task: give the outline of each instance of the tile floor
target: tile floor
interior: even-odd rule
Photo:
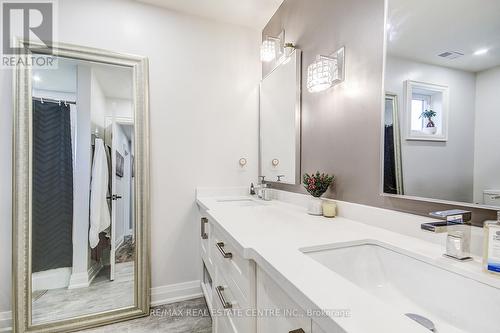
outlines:
[[[118,263],[122,263],[127,262],[134,261],[135,257],[135,243],[133,240],[132,236],[125,236],[125,238],[123,242],[120,247],[116,250],[115,257],[115,262]]]
[[[112,333],[116,332],[139,333],[212,333],[212,322],[204,298],[196,299],[152,308],[150,316],[120,323],[83,331],[83,333]]]
[[[122,263],[116,265],[115,276],[115,281],[109,281],[109,267],[102,269],[88,288],[74,289],[59,289],[49,290],[41,295],[34,295],[32,308],[33,322],[34,324],[76,317],[86,314],[97,313],[123,307],[132,306],[134,303],[133,294],[134,296],[134,261]]]

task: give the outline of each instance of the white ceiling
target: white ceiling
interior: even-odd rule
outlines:
[[[388,54],[427,63],[476,72],[500,65],[500,0],[484,0],[480,1],[466,0],[389,0],[389,11]],[[454,51],[464,53],[463,57],[451,60],[439,57],[437,55],[447,51]],[[476,51],[484,48],[490,49],[486,55],[472,55]]]
[[[58,65],[57,69],[41,69],[33,71],[33,77],[38,77],[39,81],[33,80],[33,89],[46,90],[76,94],[77,90],[77,66],[83,64],[91,67],[92,71],[96,78],[103,92],[104,96],[111,98],[132,99],[133,86],[132,69],[130,68],[105,64],[93,63],[63,58],[58,58]]]
[[[222,22],[240,25],[261,30],[267,23],[284,0],[135,0],[137,1],[163,7],[187,14],[198,16]]]
[[[32,75],[34,79],[32,83],[32,89],[47,90],[72,94],[76,94],[77,90],[77,61],[66,59],[58,59],[58,65],[57,69],[34,69]]]

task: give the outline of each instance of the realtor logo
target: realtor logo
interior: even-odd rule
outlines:
[[[17,44],[16,40],[20,39],[24,41],[28,41],[36,44],[36,49],[41,55],[31,54],[29,61],[31,65],[46,66],[47,64],[40,63],[49,56],[53,54],[54,29],[55,11],[55,2],[47,0],[31,1],[9,1],[5,0],[1,2],[2,32],[2,65],[7,66],[12,66],[16,64],[15,56],[30,54],[29,50],[25,49]]]

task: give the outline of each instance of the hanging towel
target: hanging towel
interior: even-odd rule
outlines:
[[[110,225],[110,213],[107,202],[108,180],[109,182],[107,155],[106,155],[104,143],[102,139],[96,138],[95,143],[94,159],[93,160],[91,184],[90,205],[90,221],[89,242],[92,249],[98,245],[99,241],[99,233],[105,231]]]

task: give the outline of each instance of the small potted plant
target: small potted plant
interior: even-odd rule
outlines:
[[[315,198],[309,202],[308,213],[312,215],[323,215],[322,205],[322,201],[320,198],[327,190],[332,183],[334,179],[333,175],[331,176],[327,174],[322,173],[320,174],[318,170],[316,173],[311,175],[307,174],[307,173],[303,175],[303,185],[306,190]]]
[[[436,117],[437,113],[431,109],[430,109],[423,111],[419,118],[419,119],[423,119],[422,118],[427,120],[427,123],[423,130],[424,133],[432,135],[436,134],[437,130],[437,129],[433,120],[434,117]]]

